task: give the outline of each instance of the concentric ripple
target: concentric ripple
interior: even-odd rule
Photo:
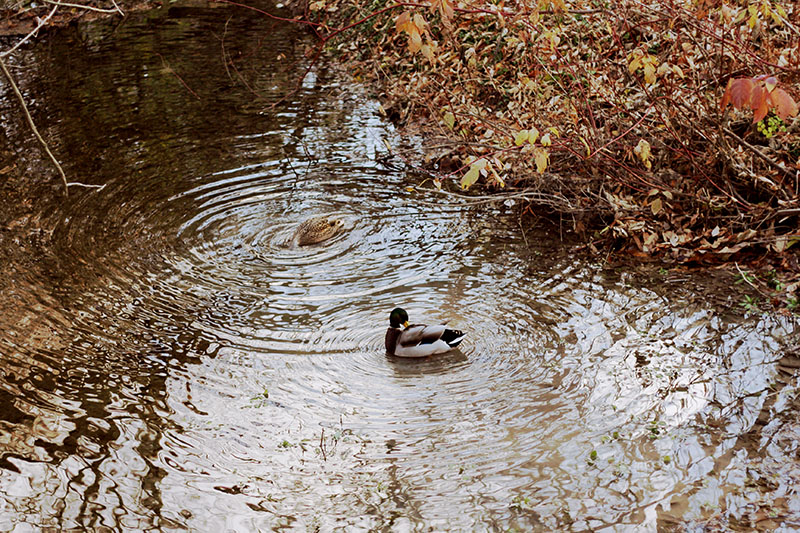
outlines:
[[[278,65],[304,63],[304,35],[219,6],[207,9],[188,6],[112,28],[74,28],[47,50],[64,57],[40,83],[53,115],[70,174],[105,187],[42,200],[36,208],[49,237],[7,239],[0,328],[0,395],[6,408],[0,416],[0,529],[122,529],[427,531],[656,529],[674,510],[694,519],[723,501],[745,469],[735,448],[740,435],[757,427],[761,409],[794,405],[773,387],[776,353],[797,327],[783,318],[743,319],[728,311],[730,295],[694,275],[644,283],[623,272],[570,255],[557,237],[542,230],[521,230],[517,214],[503,203],[473,205],[458,196],[411,187],[418,177],[387,171],[374,161],[387,145],[410,151],[378,115],[378,104],[319,68],[301,84]],[[382,343],[391,308],[406,307],[413,322],[445,321],[468,334],[459,350],[419,361],[387,357]],[[343,232],[316,246],[293,246],[290,236],[302,221],[323,214],[344,221]]]

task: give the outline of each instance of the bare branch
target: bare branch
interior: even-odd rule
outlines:
[[[52,0],[44,0],[44,2],[52,5],[57,6],[69,7],[88,10],[103,13],[122,13],[120,9],[117,7],[114,9],[108,9],[98,8],[91,6],[79,4],[70,3],[66,2],[60,2]]]
[[[60,175],[64,185],[65,196],[68,196],[68,184],[66,176],[61,166],[38,131],[29,112],[23,96],[20,91],[16,83],[8,69],[4,61],[0,57],[0,68],[12,87],[20,103],[29,125],[36,137],[56,167]]]
[[[782,163],[771,159],[760,151],[760,150],[743,139],[734,132],[727,128],[723,128],[723,131],[729,136],[733,138],[741,145],[769,165],[780,170],[789,176],[792,176],[791,171],[786,168]]]
[[[0,59],[4,58],[10,55],[18,48],[34,35],[45,25],[54,14],[58,8],[58,6],[54,6],[51,12],[43,19],[39,20],[37,27],[28,34],[20,41],[10,49],[7,51],[0,53]]]

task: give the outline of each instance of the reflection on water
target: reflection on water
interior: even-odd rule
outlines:
[[[275,111],[267,107],[296,83],[289,72],[274,67],[302,60],[303,36],[236,11],[216,8],[145,15],[116,27],[97,24],[62,32],[25,60],[44,69],[27,80],[28,89],[43,98],[65,165],[83,181],[108,184],[101,192],[76,191],[67,202],[50,194],[37,209],[47,237],[34,244],[7,244],[0,321],[0,530],[22,527],[222,530],[440,530],[626,530],[636,523],[646,530],[726,515],[746,522],[764,494],[781,492],[779,510],[796,509],[800,501],[790,487],[793,425],[780,425],[795,401],[777,384],[785,340],[797,332],[790,320],[737,317],[736,298],[691,275],[647,283],[562,253],[560,244],[543,232],[526,248],[506,207],[476,209],[403,187],[404,177],[387,173],[371,161],[390,130],[361,93],[321,71]],[[385,357],[382,346],[389,310],[401,304],[415,320],[446,320],[469,334],[460,351],[417,362]],[[319,213],[344,219],[346,231],[320,246],[293,247],[289,239],[296,224]],[[222,41],[226,57],[240,57],[237,76],[220,58]],[[768,492],[753,477],[779,472]],[[4,91],[1,111],[13,117],[13,99]],[[176,73],[199,95],[197,99],[176,80]],[[709,306],[711,292],[728,304]]]

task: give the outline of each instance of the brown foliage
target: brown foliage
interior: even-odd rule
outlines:
[[[430,159],[449,162],[443,167],[426,169],[438,187],[486,187],[498,197],[522,198],[525,212],[552,213],[592,240],[590,247],[613,246],[681,261],[719,262],[748,253],[783,253],[800,249],[800,135],[796,103],[800,78],[799,5],[785,0],[755,3],[695,2],[690,10],[685,3],[624,0],[599,8],[579,0],[483,1],[425,0],[390,4],[329,0],[326,9],[306,13],[307,18],[326,43],[333,34],[347,37],[335,50],[360,77],[371,76],[383,83],[383,107],[403,125],[445,138]]]
[[[778,117],[784,120],[798,115],[798,105],[790,95],[781,88],[777,88],[778,81],[773,77],[760,76],[755,78],[744,78],[730,79],[725,92],[721,101],[722,110],[730,103],[737,109],[752,109],[754,113],[753,124],[757,123],[764,119],[771,108]]]

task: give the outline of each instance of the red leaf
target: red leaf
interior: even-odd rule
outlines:
[[[731,95],[731,101],[734,107],[738,109],[741,109],[747,106],[751,101],[753,90],[756,85],[751,78],[739,78],[731,81],[729,88]]]
[[[766,104],[768,93],[766,89],[760,84],[758,84],[753,87],[751,95],[750,104],[751,109],[755,110],[760,108]]]
[[[753,124],[754,124],[762,120],[767,114],[770,108],[768,101],[769,93],[763,85],[757,83],[753,88],[750,105],[754,112]]]
[[[752,105],[751,103],[754,113],[753,124],[757,123],[763,119],[767,114],[769,110],[769,105],[767,101],[768,94],[765,88],[757,87],[753,94]]]
[[[791,116],[797,116],[799,111],[797,104],[787,92],[777,87],[768,97],[770,107],[774,107],[778,117],[784,120]]]

